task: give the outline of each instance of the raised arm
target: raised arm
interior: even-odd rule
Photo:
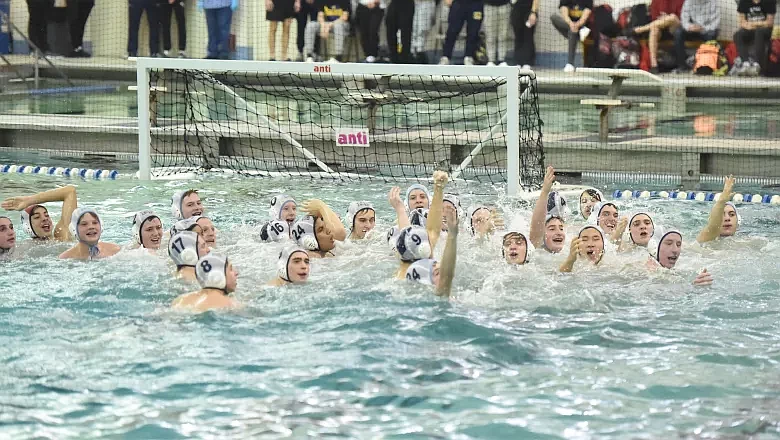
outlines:
[[[724,215],[725,203],[730,200],[733,194],[732,191],[735,180],[733,176],[729,176],[725,181],[723,190],[719,198],[715,203],[711,211],[708,222],[702,231],[698,235],[696,240],[700,243],[705,243],[714,240],[720,236]]]
[[[547,212],[547,202],[553,184],[555,180],[554,169],[552,166],[548,166],[544,179],[540,194],[535,206],[532,216],[529,236],[531,243],[537,248],[541,248],[543,241],[545,228],[544,224]]]
[[[433,175],[434,187],[433,199],[431,202],[426,227],[430,242],[431,249],[435,249],[441,233],[442,217],[442,209],[444,190],[449,177],[447,173],[443,171],[435,171]]]
[[[579,254],[580,238],[576,238],[571,242],[569,254],[566,259],[559,268],[560,272],[564,273],[568,273],[572,271]]]
[[[327,204],[320,200],[316,199],[304,201],[301,207],[303,211],[315,217],[321,217],[330,231],[332,232],[335,240],[344,241],[347,236],[346,228],[338,216]]]
[[[436,289],[436,295],[450,297],[452,283],[454,276],[457,256],[457,240],[459,228],[456,210],[450,205],[443,207],[444,214],[449,228],[440,268],[440,274],[439,283]]]
[[[68,229],[71,219],[73,213],[77,207],[78,202],[76,188],[71,185],[62,187],[28,196],[13,197],[5,200],[1,205],[4,209],[20,211],[25,209],[30,206],[42,204],[50,202],[63,202],[61,217],[54,230],[54,238],[60,241],[65,241],[72,240]]]
[[[393,208],[396,213],[397,219],[397,224],[399,229],[403,229],[410,226],[410,221],[406,210],[402,200],[400,196],[400,188],[396,186],[391,189],[388,195],[388,200],[390,204]]]

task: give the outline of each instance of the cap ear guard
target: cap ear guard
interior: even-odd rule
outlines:
[[[429,210],[425,208],[416,208],[410,212],[409,217],[410,224],[414,226],[422,227],[426,227]]]
[[[196,278],[203,289],[209,288],[222,290],[226,289],[228,258],[224,256],[211,253],[199,259],[196,263]]]
[[[171,210],[173,217],[179,220],[183,220],[182,207],[183,197],[184,191],[177,191],[172,195],[171,202]]]
[[[418,260],[430,258],[431,254],[431,248],[427,232],[424,228],[411,226],[401,230],[396,241],[396,249],[402,261],[407,262],[412,262]]]
[[[177,266],[185,266],[194,267],[200,257],[198,253],[198,242],[199,236],[195,232],[189,231],[182,231],[171,237],[168,249],[169,255]]]

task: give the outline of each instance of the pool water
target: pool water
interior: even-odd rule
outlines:
[[[311,282],[307,286],[269,290],[262,285],[274,276],[279,247],[259,243],[258,223],[267,218],[267,202],[274,193],[287,192],[299,200],[321,197],[342,214],[351,200],[370,200],[377,206],[380,236],[392,221],[386,184],[211,178],[188,182],[76,181],[81,205],[94,206],[103,217],[104,240],[128,244],[132,211],[154,208],[171,225],[168,200],[175,189],[198,187],[219,231],[219,251],[228,254],[240,272],[238,296],[247,307],[236,313],[180,314],[168,310],[173,298],[194,288],[171,279],[168,260],[127,251],[111,259],[86,263],[56,260],[64,244],[31,248],[27,257],[0,263],[0,358],[3,368],[0,390],[0,438],[325,438],[581,439],[670,438],[780,438],[780,306],[780,210],[773,206],[739,205],[743,222],[738,237],[704,246],[693,245],[693,237],[704,226],[710,203],[644,200],[620,202],[621,211],[651,210],[656,223],[681,228],[686,240],[677,270],[647,273],[642,253],[607,257],[602,268],[563,276],[555,270],[561,258],[535,254],[531,265],[513,271],[502,264],[497,246],[475,244],[463,227],[452,300],[439,300],[428,289],[390,279],[396,264],[380,238],[373,246],[351,248],[338,258],[314,262]],[[62,181],[36,175],[0,175],[0,198],[53,188]],[[527,224],[532,207],[491,196],[511,224]],[[704,266],[717,278],[712,288],[694,288],[689,281]],[[485,198],[463,194],[464,207]],[[27,238],[17,226],[20,243]],[[55,203],[49,210],[59,218]]]

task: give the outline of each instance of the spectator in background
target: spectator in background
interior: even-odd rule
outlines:
[[[737,47],[738,56],[735,60],[734,67],[735,73],[739,75],[750,75],[754,76],[760,73],[761,64],[765,64],[768,51],[768,47],[772,34],[777,6],[775,0],[740,0],[737,9],[739,16],[739,29],[734,35],[734,40]]]
[[[414,0],[391,0],[387,8],[386,25],[387,41],[390,58],[391,63],[411,63],[411,44],[412,30],[415,11],[415,4]],[[401,47],[399,52],[397,32],[401,30]]]
[[[270,61],[275,61],[277,24],[282,21],[281,55],[281,59],[285,61],[291,61],[288,57],[289,36],[292,19],[301,8],[301,0],[265,0],[266,10],[266,19],[269,23],[269,33],[268,37],[269,47]]]
[[[94,0],[68,0],[67,5],[68,21],[70,33],[70,41],[73,49],[68,56],[71,57],[89,57],[92,55],[83,49],[83,40],[85,29],[90,13],[94,6]]]
[[[185,17],[184,0],[161,0],[160,13],[160,18],[162,30],[163,42],[163,54],[167,57],[171,57],[172,42],[171,37],[171,18],[175,13],[178,33],[178,58],[186,58],[186,26]]]
[[[559,13],[551,15],[551,20],[553,25],[568,41],[567,63],[564,68],[564,72],[573,72],[577,45],[580,39],[580,31],[586,36],[589,31],[585,25],[589,18],[593,8],[593,0],[560,0],[559,7]]]
[[[635,27],[633,31],[636,34],[642,34],[649,31],[648,43],[650,55],[650,73],[658,74],[658,64],[657,59],[658,45],[663,35],[674,33],[681,24],[680,18],[683,5],[683,0],[653,0],[650,6],[650,14],[651,22],[647,25]],[[716,0],[709,0],[714,2]]]
[[[330,62],[340,62],[344,50],[346,39],[349,34],[350,29],[349,20],[351,5],[350,0],[319,0],[317,4],[317,17],[316,21],[309,21],[306,26],[304,51],[307,57],[307,62],[314,62],[314,53],[315,37],[319,34],[321,41],[321,46],[328,43],[326,41],[332,33],[335,41],[335,57],[331,57]]]
[[[411,49],[414,62],[420,64],[428,64],[429,61],[426,52],[426,42],[428,34],[433,27],[435,22],[436,10],[436,2],[433,0],[416,0],[413,22],[412,38]]]
[[[379,47],[379,31],[384,14],[385,5],[383,0],[360,0],[358,4],[356,13],[357,23],[361,43],[364,53],[366,56],[365,61],[368,63],[375,63],[377,58]]]
[[[515,36],[514,45],[514,57],[515,63],[525,69],[530,69],[535,63],[535,47],[534,34],[537,22],[539,9],[539,0],[513,0],[513,3],[510,17]]]
[[[48,53],[49,49],[47,39],[47,28],[48,14],[53,6],[54,0],[27,0],[28,12],[29,16],[28,21],[28,36],[31,42],[41,51],[41,55]],[[34,49],[30,47],[30,52],[34,54]]]
[[[149,29],[149,39],[150,57],[159,57],[159,37],[158,33],[159,27],[159,5],[157,0],[129,0],[129,25],[128,46],[127,48],[129,57],[136,57],[138,48],[138,34],[142,15],[145,10]]]
[[[440,64],[449,64],[453,51],[456,40],[465,22],[467,27],[466,45],[464,55],[464,65],[473,65],[475,53],[479,43],[479,33],[483,17],[483,4],[482,0],[445,0],[445,2],[450,8],[448,16],[448,24],[443,49],[443,56],[440,60]]]
[[[487,65],[492,66],[497,64],[502,65],[506,65],[504,59],[508,51],[507,44],[508,29],[510,23],[509,19],[511,12],[510,0],[484,0],[484,18],[482,28],[485,34],[488,61]]]
[[[297,47],[299,54],[297,59],[302,62],[305,58],[304,48],[305,46],[305,32],[306,26],[309,21],[315,21],[317,18],[317,10],[315,4],[315,0],[301,0],[301,9],[296,13],[297,29]],[[319,38],[315,38],[314,52],[319,52]]]
[[[674,33],[674,48],[677,67],[676,72],[684,72],[690,70],[686,62],[687,58],[685,46],[686,40],[693,40],[706,41],[713,40],[717,38],[721,18],[717,1],[713,0],[685,0],[681,12],[681,26],[676,29]]]
[[[198,0],[197,6],[199,10],[204,10],[206,15],[208,39],[207,52],[207,59],[229,59],[229,42],[232,19],[233,12],[238,8],[239,0]]]

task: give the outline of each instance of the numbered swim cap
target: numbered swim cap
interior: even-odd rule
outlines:
[[[408,211],[410,209],[410,205],[409,200],[411,193],[415,190],[419,190],[423,191],[426,195],[428,202],[428,206],[425,207],[430,208],[431,195],[429,191],[425,186],[418,184],[413,184],[407,189],[405,198],[404,203]]]
[[[21,221],[23,230],[32,238],[41,238],[34,231],[32,227],[31,221],[31,217],[35,209],[40,207],[47,211],[43,205],[32,205],[21,211]]]
[[[180,232],[187,231],[193,231],[197,225],[197,220],[203,217],[201,216],[194,216],[187,219],[180,220],[173,224],[170,231],[170,235],[175,235]]]
[[[263,225],[260,231],[260,240],[267,243],[273,242],[277,242],[289,239],[290,235],[290,229],[288,224],[286,221],[276,220],[272,220]]]
[[[146,222],[155,219],[161,220],[153,211],[149,210],[144,210],[146,211],[141,211],[135,214],[132,225],[133,233],[133,239],[136,244],[140,246],[145,247],[142,242],[141,233]]]
[[[315,232],[315,218],[309,215],[303,217],[294,224],[291,230],[291,235],[298,245],[305,249],[314,251],[319,250],[319,244]]]
[[[289,276],[289,264],[294,254],[300,252],[305,254],[308,259],[308,254],[306,250],[298,246],[294,245],[284,248],[280,253],[279,258],[277,262],[277,273],[279,277],[283,280],[288,282],[292,282]]]
[[[396,249],[402,261],[406,262],[410,262],[431,257],[431,246],[429,242],[428,235],[425,229],[420,227],[411,226],[401,230],[396,240]]]
[[[443,202],[449,203],[456,209],[456,213],[459,220],[463,218],[463,209],[461,203],[459,199],[456,195],[452,194],[445,194],[443,198]]]
[[[394,226],[388,230],[386,238],[388,244],[391,249],[391,250],[395,251],[396,249],[396,244],[397,238],[400,232],[400,228],[398,226]]]
[[[183,231],[172,236],[169,242],[168,251],[169,255],[178,268],[185,267],[193,267],[201,256],[198,250],[198,244],[199,236],[195,232],[189,231]]]
[[[198,259],[195,270],[197,279],[202,288],[208,288],[226,291],[227,275],[227,269],[229,262],[228,257],[212,253]]]
[[[272,197],[270,204],[269,213],[272,220],[282,220],[282,212],[286,204],[291,203],[295,204],[297,206],[296,200],[287,195],[282,194]]]
[[[557,191],[553,191],[548,195],[547,206],[547,215],[551,217],[557,217],[563,220],[567,217],[570,213],[566,200],[561,193]]]
[[[425,208],[416,208],[409,213],[409,220],[411,225],[425,228],[426,226],[429,210]]]
[[[406,272],[406,279],[410,281],[417,282],[426,285],[434,285],[434,275],[436,260],[428,258],[416,261],[410,265]]]
[[[370,210],[375,212],[373,205],[367,201],[355,201],[351,202],[348,208],[346,219],[349,222],[347,226],[349,227],[350,231],[353,231],[355,226],[355,219],[358,213],[364,210]]]

